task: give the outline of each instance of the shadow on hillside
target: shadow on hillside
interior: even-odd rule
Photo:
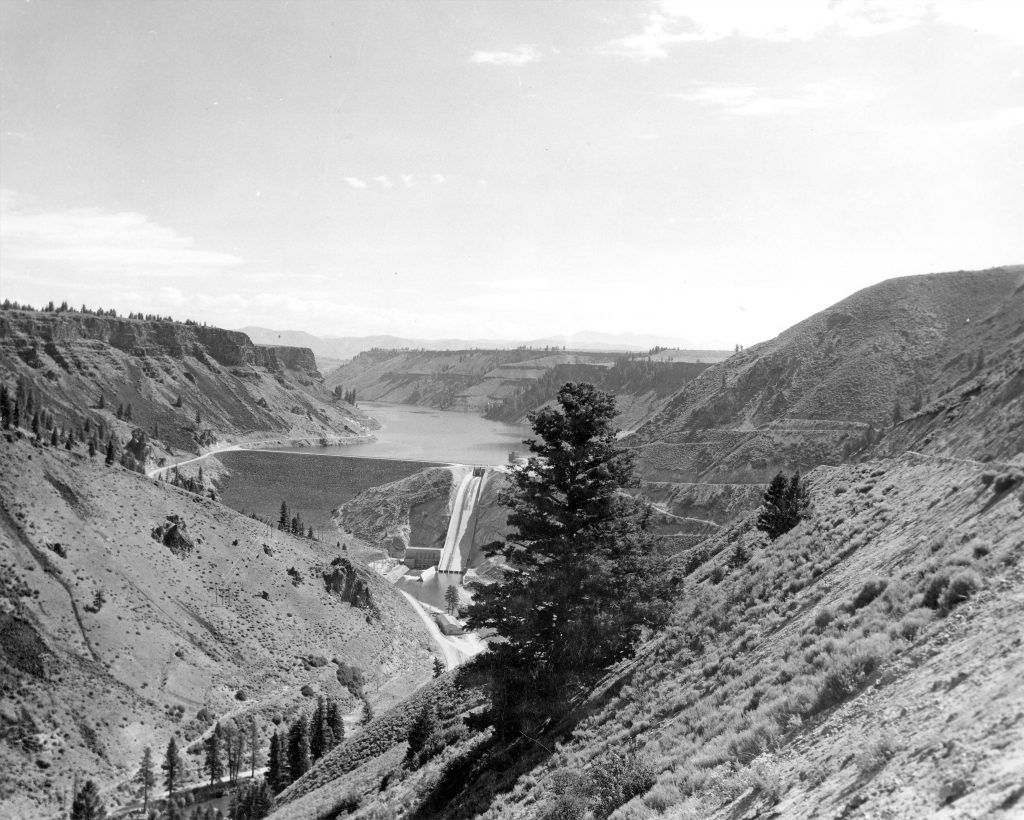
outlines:
[[[536,740],[523,738],[511,743],[494,738],[467,751],[447,764],[434,788],[425,796],[412,817],[421,820],[443,817],[453,820],[467,820],[486,811],[495,797],[511,790],[518,779],[551,756],[556,738],[546,735]]]
[[[606,677],[593,688],[589,694],[554,720],[540,735],[532,737],[525,735],[511,741],[493,736],[469,749],[447,763],[434,787],[424,797],[411,817],[415,820],[430,820],[441,817],[451,820],[468,820],[485,812],[497,796],[512,791],[519,778],[540,766],[552,756],[557,744],[566,742],[581,721],[616,695],[631,678],[635,667],[635,661]]]

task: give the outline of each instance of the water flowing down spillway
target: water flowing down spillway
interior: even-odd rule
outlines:
[[[470,473],[462,479],[457,492],[444,544],[438,565],[438,573],[463,573],[468,566],[473,545],[471,532],[466,538],[472,518],[475,506],[479,496],[483,476]]]

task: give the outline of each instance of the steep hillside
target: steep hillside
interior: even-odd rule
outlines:
[[[633,429],[659,409],[675,391],[709,367],[709,360],[652,361],[649,357],[639,355],[538,349],[435,351],[419,350],[374,350],[362,353],[344,366],[327,374],[328,387],[341,386],[344,390],[355,389],[360,400],[396,402],[476,412],[494,419],[513,422],[523,419],[527,412],[552,400],[559,387],[567,381],[588,381],[617,396],[621,413],[618,424],[625,429]],[[684,356],[686,351],[675,351],[676,356]]]
[[[467,675],[460,699],[427,689],[440,718],[436,735],[412,763],[404,762],[405,738],[419,704],[404,703],[340,747],[285,793],[275,817],[581,818],[589,807],[600,818],[741,818],[1016,817],[1024,803],[1024,688],[1024,652],[1020,628],[1024,615],[1024,457],[1013,465],[909,454],[896,459],[816,469],[807,476],[811,492],[810,518],[772,543],[745,517],[676,559],[672,571],[683,580],[672,623],[540,735],[503,745],[460,720],[480,702]]]
[[[115,433],[123,444],[138,427],[158,441],[152,458],[167,457],[173,451],[195,452],[218,442],[248,440],[338,441],[361,432],[365,417],[358,418],[352,409],[326,392],[312,352],[303,348],[256,346],[243,333],[169,321],[118,318],[72,312],[0,311],[0,376],[12,391],[19,381],[39,400],[35,404],[50,413],[59,428],[80,431],[87,419]],[[117,409],[131,406],[131,420],[117,419]]]
[[[114,787],[136,770],[144,745],[162,751],[173,733],[185,744],[195,741],[217,716],[256,715],[261,733],[308,701],[302,689],[341,698],[347,710],[359,707],[356,698],[339,682],[335,660],[359,667],[382,684],[369,695],[385,707],[430,677],[432,643],[427,632],[399,595],[372,571],[339,556],[334,545],[287,535],[243,516],[215,502],[85,455],[80,444],[73,451],[36,445],[23,433],[5,433],[0,442],[0,692],[0,760],[5,772],[0,789],[0,816],[9,817],[53,816],[59,796],[70,789],[75,774],[96,778],[105,789]],[[112,791],[107,802],[123,800],[127,793]],[[191,777],[199,777],[195,757],[190,759]]]
[[[773,340],[744,349],[682,387],[629,441],[637,450],[645,477],[654,481],[707,482],[763,482],[780,469],[808,468],[862,452],[897,423],[891,444],[879,452],[897,453],[918,442],[930,452],[971,457],[1000,457],[1022,449],[1021,392],[1024,387],[1024,266],[976,272],[947,273],[894,279],[866,289],[792,327]]]

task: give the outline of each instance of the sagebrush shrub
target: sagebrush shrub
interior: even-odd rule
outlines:
[[[977,573],[972,570],[964,570],[954,575],[944,589],[941,600],[942,607],[948,610],[967,600],[981,587],[981,580]]]
[[[944,570],[939,570],[930,577],[925,586],[923,593],[923,605],[931,609],[937,609],[940,607],[943,594],[949,583],[950,579],[948,572]]]
[[[911,612],[904,616],[901,620],[898,627],[898,632],[900,636],[907,640],[913,640],[929,621],[931,613],[927,610],[918,609]]]
[[[886,589],[888,582],[884,579],[873,579],[866,582],[851,602],[852,610],[856,611],[866,606],[876,599]]]

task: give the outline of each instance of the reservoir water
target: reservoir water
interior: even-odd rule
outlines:
[[[508,463],[509,451],[525,454],[526,448],[521,442],[531,434],[529,426],[487,420],[470,413],[440,410],[419,406],[365,402],[360,404],[361,409],[380,423],[382,428],[374,432],[375,441],[343,446],[283,448],[279,451],[335,456],[391,459],[409,461],[455,463],[479,465],[500,465]]]

